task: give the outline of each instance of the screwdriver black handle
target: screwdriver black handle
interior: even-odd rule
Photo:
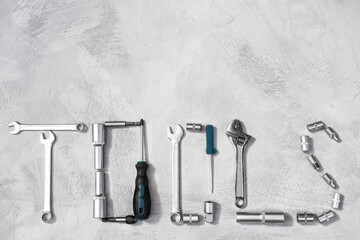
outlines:
[[[149,186],[149,182],[147,174],[148,164],[144,161],[140,161],[135,165],[137,170],[137,174],[135,182],[135,188],[133,200],[133,209],[135,217],[139,220],[144,220],[148,218],[149,218],[151,210],[151,200]]]

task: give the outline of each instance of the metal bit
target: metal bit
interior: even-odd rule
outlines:
[[[321,131],[319,130],[324,130],[326,126],[325,123],[321,121],[318,121],[307,125],[307,127],[310,132]]]
[[[309,162],[313,167],[316,171],[319,171],[321,167],[321,166],[317,158],[312,154],[313,155],[309,155],[307,158]]]
[[[201,132],[202,128],[202,125],[198,123],[187,123],[186,126],[186,130],[189,131],[197,132]]]
[[[332,178],[330,174],[326,173],[322,176],[322,177],[328,185],[329,185],[333,188],[336,189],[337,187],[336,181]]]
[[[309,136],[305,135],[300,137],[301,150],[304,152],[308,152],[310,149],[310,140]]]
[[[325,130],[325,131],[331,139],[333,139],[338,142],[340,141],[340,138],[336,131],[332,128],[331,127],[327,127]]]
[[[310,222],[313,222],[315,220],[315,216],[314,214],[303,212],[305,213],[298,213],[297,216],[297,221],[298,223],[302,223],[306,224]]]
[[[335,215],[333,211],[329,210],[329,211],[317,216],[319,222],[322,223],[328,222],[332,220],[334,220]]]
[[[337,193],[334,193],[332,208],[337,209],[339,209],[341,206],[342,195],[341,194],[336,192]]]

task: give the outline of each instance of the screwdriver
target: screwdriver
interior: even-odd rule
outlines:
[[[212,155],[216,153],[216,149],[213,146],[213,126],[211,125],[206,125],[206,141],[207,145],[206,150],[206,154],[208,154],[210,162],[210,185],[211,183],[210,188],[212,194],[213,192],[214,187],[213,182],[213,164]]]
[[[145,159],[144,152],[144,121],[145,120],[141,119],[140,124],[140,147],[141,161],[138,161],[136,165],[137,174],[135,182],[135,188],[133,200],[133,209],[135,217],[139,220],[143,220],[148,219],[151,211],[151,200],[149,186],[149,182],[147,174],[148,165]]]

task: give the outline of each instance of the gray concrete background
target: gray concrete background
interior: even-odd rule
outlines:
[[[66,1],[19,1],[1,0],[0,5],[0,149],[1,158],[0,179],[0,239],[283,239],[359,239],[360,177],[360,94],[359,62],[360,58],[360,1],[121,1],[70,0]],[[24,123],[68,123],[81,121],[88,124],[110,120],[137,120],[144,117],[147,125],[148,159],[152,166],[150,174],[153,209],[151,219],[134,226],[115,224],[104,224],[92,218],[92,199],[94,192],[93,148],[91,141],[91,131],[85,134],[69,133],[56,133],[57,141],[54,146],[53,181],[53,209],[57,220],[52,224],[44,224],[40,217],[43,205],[43,147],[39,141],[39,132],[24,132],[17,136],[10,135],[7,125],[14,120]],[[208,162],[205,155],[205,134],[186,133],[182,143],[182,205],[185,212],[203,214],[203,201],[212,200],[218,203],[218,223],[195,226],[175,226],[168,221],[171,208],[171,145],[166,134],[167,126],[177,123],[184,125],[188,122],[198,122],[215,125],[217,137],[215,145],[219,152],[215,159],[215,194],[208,194]],[[135,174],[134,165],[139,158],[138,129],[125,129],[109,132],[107,148],[109,160],[110,214],[123,215],[131,213]],[[248,204],[246,211],[284,211],[291,216],[285,226],[240,225],[235,222],[234,187],[235,164],[232,147],[225,134],[226,124],[236,118],[243,121],[248,133],[256,139],[247,152]],[[320,213],[330,208],[333,191],[309,165],[300,149],[299,136],[307,133],[306,124],[321,119],[338,131],[344,142],[337,143],[322,132],[310,135],[314,140],[316,153],[326,172],[330,172],[340,185],[339,191],[345,196],[343,211],[336,211],[338,220],[326,226],[318,224],[303,226],[296,223],[295,214],[301,211]]]

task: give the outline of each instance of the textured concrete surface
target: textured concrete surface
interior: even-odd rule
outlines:
[[[360,205],[360,151],[360,70],[360,1],[310,1],[109,1],[82,0],[54,1],[19,1],[1,0],[0,5],[0,153],[1,158],[0,179],[0,239],[284,239],[359,239],[360,220],[358,216]],[[44,224],[40,219],[43,203],[43,178],[44,150],[39,141],[39,132],[25,132],[15,136],[10,135],[7,125],[14,120],[24,123],[67,123],[83,121],[87,124],[109,120],[137,120],[144,117],[147,125],[148,159],[151,164],[150,175],[153,204],[152,218],[135,226],[115,224],[104,224],[92,218],[92,199],[94,192],[93,148],[91,141],[91,131],[85,134],[69,133],[56,133],[57,141],[54,146],[53,181],[53,209],[57,220],[52,224]],[[166,134],[166,127],[175,123],[184,125],[188,122],[199,122],[216,126],[218,154],[215,158],[215,194],[208,194],[208,164],[205,154],[205,134],[186,133],[182,143],[182,208],[189,213],[203,213],[203,201],[212,200],[218,202],[217,223],[194,226],[175,226],[168,221],[171,208],[171,146]],[[119,129],[108,133],[109,181],[110,185],[109,214],[122,215],[131,213],[135,173],[134,163],[139,159],[138,129]],[[234,189],[235,163],[232,148],[225,134],[225,126],[236,117],[244,122],[247,132],[256,139],[248,150],[247,159],[249,203],[245,211],[284,211],[289,214],[286,226],[239,225],[235,221]],[[321,119],[338,131],[343,141],[338,144],[322,132],[310,134],[315,144],[315,152],[324,167],[337,181],[345,198],[343,210],[335,212],[338,220],[326,226],[318,224],[303,226],[296,223],[295,214],[300,211],[319,213],[330,209],[333,191],[310,166],[299,147],[299,135],[308,133],[305,124]]]

